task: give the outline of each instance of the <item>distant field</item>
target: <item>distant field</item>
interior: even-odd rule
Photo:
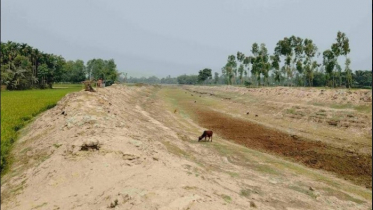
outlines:
[[[17,137],[17,131],[23,127],[36,115],[50,108],[54,107],[59,100],[68,93],[78,91],[82,89],[81,84],[59,84],[53,86],[57,89],[36,90],[14,91],[2,91],[1,94],[1,160],[0,167],[2,172],[8,161],[7,156],[12,145],[15,141]]]

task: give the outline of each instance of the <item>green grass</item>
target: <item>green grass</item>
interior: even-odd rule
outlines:
[[[350,201],[354,202],[358,204],[366,203],[365,202],[365,201],[358,199],[355,198],[341,191],[332,189],[330,188],[324,187],[326,188],[320,188],[325,192],[326,196],[332,196],[336,197],[341,200]]]
[[[241,189],[240,194],[242,196],[249,198],[251,194],[251,190],[247,189]]]
[[[8,155],[12,145],[16,141],[18,132],[22,128],[38,114],[50,108],[54,107],[59,100],[68,93],[81,90],[82,89],[82,85],[71,85],[67,88],[56,89],[36,90],[14,91],[2,91],[1,94],[1,160],[0,167],[2,175],[9,161]]]
[[[318,198],[316,197],[318,196],[314,194],[313,191],[310,190],[305,188],[306,187],[302,187],[293,185],[294,186],[288,186],[290,187],[288,188],[293,190],[307,195],[314,199]]]
[[[219,196],[221,196],[222,199],[223,197],[223,200],[227,202],[228,203],[229,203],[233,200],[232,199],[230,196],[223,194]]]

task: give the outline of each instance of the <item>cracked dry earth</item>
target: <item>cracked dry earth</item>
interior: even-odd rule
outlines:
[[[214,136],[214,142],[197,142],[197,137],[204,129],[190,119],[173,111],[174,107],[161,98],[158,93],[163,88],[150,86],[136,87],[114,85],[94,93],[83,91],[67,95],[53,108],[43,113],[23,131],[13,150],[14,162],[8,173],[2,177],[1,198],[1,209],[149,209],[319,209],[371,209],[371,191],[322,172],[306,168],[279,158],[234,144],[218,136]]]

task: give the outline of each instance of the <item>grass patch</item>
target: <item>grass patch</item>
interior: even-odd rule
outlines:
[[[226,172],[233,178],[239,177],[239,174],[235,172]]]
[[[20,192],[21,191],[22,191],[24,187],[22,186],[24,185],[20,185],[10,191],[11,194],[19,194]]]
[[[324,103],[320,103],[314,102],[316,103],[311,103],[312,105],[317,106],[329,107],[335,109],[353,109],[359,112],[368,113],[372,112],[372,105],[354,105],[349,103],[345,104],[329,104],[329,105]]]
[[[228,156],[234,154],[235,154],[235,150],[234,152],[233,149],[224,145],[218,143],[214,143],[214,144],[207,145],[207,146],[211,146],[210,145],[216,149],[220,154],[224,156]]]
[[[247,198],[251,195],[251,191],[248,189],[243,189],[240,191],[240,195],[243,196]]]
[[[49,203],[45,202],[32,208],[33,209],[37,209],[42,207],[48,204]]]
[[[355,202],[353,203],[362,204],[367,202],[357,199],[343,192],[336,190],[334,190],[330,188],[322,188],[322,189],[326,194],[328,196],[334,196],[341,200],[350,201]]]
[[[326,106],[326,104],[317,102],[313,102],[311,103],[307,103],[315,106]]]
[[[220,195],[223,199],[225,202],[229,203],[233,200],[232,199],[230,196],[223,194],[221,195]]]
[[[183,189],[188,190],[194,190],[198,189],[198,187],[192,186],[184,186]]]
[[[319,112],[317,113],[316,114],[316,115],[321,116],[327,117],[326,116],[328,115],[324,112],[320,112],[322,113]]]
[[[292,109],[287,109],[286,112],[290,114],[295,114],[296,110],[295,112],[295,109],[291,108]]]
[[[169,142],[162,142],[166,147],[168,151],[176,155],[188,158],[191,158],[192,156],[192,155],[183,150],[178,147],[174,145]]]
[[[368,200],[372,200],[372,191],[367,190],[359,188],[354,185],[342,185],[333,179],[303,167],[292,164],[294,163],[290,163],[282,162],[283,163],[278,162],[277,167],[281,170],[290,170],[299,175],[306,176],[312,178],[312,179],[321,183],[324,183],[328,185],[360,196]]]
[[[353,108],[353,105],[351,104],[334,104],[330,105],[330,108],[337,109],[349,109]]]
[[[9,161],[8,155],[12,145],[16,140],[18,135],[18,131],[28,124],[32,119],[40,113],[55,106],[60,99],[68,93],[81,90],[82,89],[81,85],[71,85],[70,88],[36,90],[14,91],[3,91],[1,94],[1,157],[0,170],[3,175]]]
[[[256,170],[263,173],[274,175],[280,175],[280,172],[279,172],[275,169],[272,167],[264,165],[256,165],[255,170]]]
[[[295,186],[288,186],[290,187],[288,188],[293,190],[307,195],[314,199],[318,198],[317,197],[313,192],[307,189],[301,188],[303,187]]]
[[[367,113],[372,112],[372,106],[371,104],[369,105],[365,105],[355,106],[354,109],[359,112],[362,112]]]

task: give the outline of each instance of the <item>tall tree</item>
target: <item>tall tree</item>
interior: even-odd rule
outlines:
[[[217,72],[215,72],[214,77],[214,84],[217,84],[219,80],[219,73]]]
[[[243,62],[244,64],[245,55],[241,52],[237,52],[237,60],[239,64],[238,67],[239,65],[238,71],[240,83],[241,84],[243,83],[243,79],[244,67]]]
[[[244,66],[245,66],[244,72],[246,79],[249,75],[250,69],[250,62],[251,64],[250,59],[251,58],[247,56],[243,61]]]
[[[307,84],[312,87],[313,85],[314,70],[318,67],[318,65],[316,61],[313,61],[313,57],[314,58],[316,54],[318,49],[311,39],[305,39],[304,42],[304,53],[306,58],[305,59],[304,64],[304,68],[306,76]]]
[[[277,82],[278,85],[281,81],[281,79],[280,64],[279,66],[281,59],[280,61],[280,57],[278,55],[274,54],[275,55],[270,56],[271,62],[271,68],[275,69],[274,70],[274,78],[275,82]]]
[[[256,43],[255,42],[252,46],[252,50],[253,56],[249,57],[252,65],[252,74],[256,76],[257,81],[257,85],[259,86],[261,82],[261,75],[263,75],[265,81],[268,85],[268,80],[269,72],[271,65],[269,61],[269,58],[268,51],[264,43],[263,42],[260,46]]]
[[[330,50],[328,49],[323,52],[323,64],[325,68],[325,70],[327,74],[326,80],[328,84],[326,85],[335,87],[334,76],[334,71],[333,73],[336,63],[336,59],[334,53]]]
[[[351,88],[352,86],[352,73],[350,68],[350,64],[351,62],[349,58],[347,58],[345,62],[345,66],[346,78],[346,86],[347,88]]]
[[[233,55],[229,55],[231,56],[228,56],[227,64],[225,65],[224,69],[226,73],[227,77],[227,81],[228,85],[230,85],[232,84],[232,80],[235,79],[234,76],[234,72],[236,72],[237,63],[235,59],[235,56]]]
[[[279,56],[280,57],[284,57],[284,64],[282,68],[281,69],[283,73],[287,75],[287,80],[292,79],[293,76],[291,66],[292,50],[292,46],[291,39],[287,37],[286,37],[283,39],[278,41],[275,48],[275,55]]]
[[[338,70],[339,80],[341,84],[341,68],[338,63],[338,57],[342,55],[344,55],[346,60],[347,60],[347,55],[348,55],[350,51],[349,40],[346,35],[346,34],[339,31],[338,30],[336,41],[337,42],[332,44],[331,49],[335,56],[336,61],[337,72]],[[348,73],[346,72],[345,72],[346,74]]]

